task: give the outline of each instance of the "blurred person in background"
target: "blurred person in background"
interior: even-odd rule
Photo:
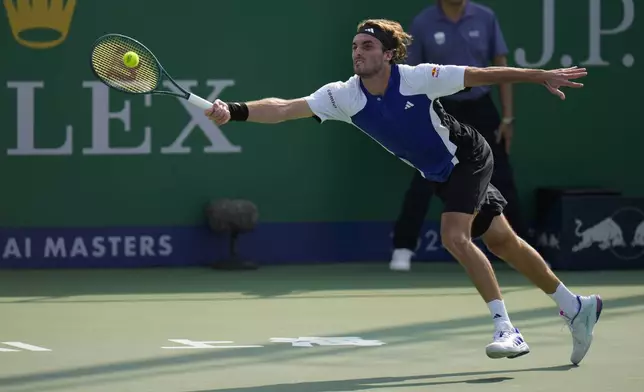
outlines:
[[[409,32],[415,38],[409,48],[408,65],[417,65],[422,63],[449,64],[482,67],[491,65],[506,66],[508,50],[497,19],[492,10],[468,0],[437,0],[435,4],[424,9],[413,19]],[[491,181],[507,199],[505,214],[512,227],[520,237],[526,238],[527,231],[520,215],[517,192],[509,159],[514,124],[512,90],[511,83],[499,84],[502,118],[494,103],[491,94],[491,86],[474,87],[440,99],[446,111],[461,122],[472,126],[480,132],[491,146],[495,165]],[[411,260],[435,189],[416,171],[406,194],[400,212],[394,227],[393,242],[394,251],[390,263],[390,269],[404,272],[411,268]]]

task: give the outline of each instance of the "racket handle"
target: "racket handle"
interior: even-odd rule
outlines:
[[[198,107],[204,110],[209,109],[212,107],[213,103],[198,96],[194,94],[190,93],[189,97],[188,98],[188,102],[189,102]]]

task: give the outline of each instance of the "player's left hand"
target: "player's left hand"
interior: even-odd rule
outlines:
[[[570,80],[577,79],[586,76],[587,72],[586,68],[579,68],[575,66],[575,67],[566,68],[551,70],[544,73],[543,80],[542,82],[549,92],[559,97],[560,99],[565,100],[566,96],[559,88],[563,87],[579,88],[583,87],[583,83],[573,82]]]

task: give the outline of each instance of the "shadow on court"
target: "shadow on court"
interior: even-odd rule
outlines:
[[[498,374],[507,374],[531,372],[567,371],[575,367],[572,365],[511,370],[451,373],[402,377],[385,377],[360,379],[280,384],[252,387],[232,388],[189,391],[190,392],[311,392],[355,391],[385,388],[396,388],[430,386],[435,386],[455,384],[490,384],[513,380],[513,377],[488,377],[474,378],[465,380],[445,381],[415,382],[414,381],[428,380],[442,378],[488,376]]]
[[[370,390],[384,388],[397,388],[414,387],[435,386],[455,384],[470,384],[497,383],[514,379],[507,377],[484,378],[460,381],[428,382],[421,382],[400,384],[400,382],[409,380],[413,378],[396,378],[353,380],[318,382],[309,382],[293,384],[279,384],[266,386],[242,388],[235,388],[204,390],[190,392],[327,392],[340,391],[338,392],[351,391]],[[381,383],[386,383],[386,385],[376,385]]]
[[[363,290],[438,289],[445,288],[471,290],[473,286],[460,265],[453,263],[418,263],[414,265],[414,270],[408,273],[395,273],[388,270],[387,263],[358,263],[348,264],[293,266],[271,266],[255,271],[224,272],[201,268],[174,268],[139,270],[0,270],[0,297],[42,297],[29,301],[48,300],[86,295],[234,293],[253,297],[272,298],[293,294],[323,295],[323,291],[350,291]],[[569,287],[577,286],[614,285],[620,286],[639,285],[644,281],[644,271],[569,272],[556,272]],[[500,283],[505,292],[535,289],[520,273],[501,263],[495,263],[495,269]],[[373,293],[372,296],[390,296],[390,293]],[[433,293],[429,295],[460,295],[453,293]],[[474,295],[469,291],[461,295]]]
[[[97,377],[109,383],[160,374],[166,376],[174,374],[183,374],[187,371],[213,371],[217,369],[230,369],[244,366],[283,362],[297,362],[311,358],[318,359],[339,354],[343,348],[327,347],[319,347],[315,350],[293,350],[290,344],[271,344],[259,350],[212,351],[149,359],[123,361],[116,363],[98,364],[81,367],[4,377],[0,377],[0,385],[8,386],[20,386],[22,391],[40,391],[44,382],[49,390],[62,390],[83,384]],[[391,327],[346,332],[345,336],[360,336],[367,340],[373,338],[386,341],[388,347],[409,347],[418,342],[445,341],[451,339],[461,339],[465,336],[481,333],[472,327],[488,326],[489,321],[486,317],[472,316],[442,321],[434,321]],[[602,316],[603,320],[621,317],[625,312],[618,312],[620,308],[641,305],[644,301],[644,294],[605,300],[605,307],[609,312]],[[547,324],[559,321],[553,314],[553,308],[549,306],[530,310],[520,310],[513,313],[513,320],[529,319],[532,326],[548,318]],[[342,390],[358,390],[365,380],[350,380],[325,385],[326,391],[334,391],[333,386]],[[281,391],[323,391],[306,382],[300,389],[288,385]],[[447,375],[423,376],[427,378],[487,375],[492,373],[455,373]],[[523,371],[554,370],[568,370],[571,366],[558,366],[551,368],[528,369]],[[403,382],[408,379],[381,378],[381,383],[390,382]],[[254,391],[254,389],[228,389],[232,391]],[[256,389],[257,392],[270,390],[268,389]],[[353,385],[353,389],[347,388]]]

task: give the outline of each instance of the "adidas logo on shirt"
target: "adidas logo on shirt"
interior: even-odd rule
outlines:
[[[411,102],[407,101],[405,106],[405,110],[410,108],[414,106]]]

